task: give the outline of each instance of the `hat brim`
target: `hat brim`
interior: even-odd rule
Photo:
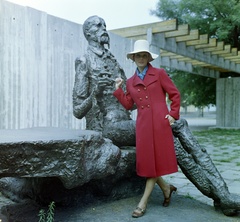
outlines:
[[[152,61],[158,57],[158,55],[153,53],[149,51],[133,51],[128,53],[127,54],[127,58],[133,60],[134,62],[133,56],[134,58],[134,54],[142,52],[148,52],[149,53],[151,58],[149,60],[150,63]]]

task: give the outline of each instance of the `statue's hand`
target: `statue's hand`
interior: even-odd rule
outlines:
[[[114,80],[110,77],[113,76],[109,73],[105,72],[101,73],[100,73],[97,79],[96,92],[96,94],[101,94],[106,88],[107,87],[113,85]]]
[[[116,90],[120,88],[121,87],[123,83],[123,79],[119,77],[115,79],[115,86]]]

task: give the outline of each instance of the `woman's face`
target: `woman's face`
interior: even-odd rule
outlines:
[[[143,70],[146,66],[149,61],[150,57],[149,53],[147,52],[140,52],[135,54],[134,55],[134,60],[137,66],[140,70]]]

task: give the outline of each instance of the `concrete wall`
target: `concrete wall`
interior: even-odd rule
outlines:
[[[75,58],[84,54],[87,44],[82,32],[82,25],[55,17],[34,9],[13,4],[6,1],[0,0],[0,129],[16,129],[34,127],[45,127],[84,128],[84,121],[77,120],[72,113],[72,90],[75,76],[74,65]],[[240,127],[240,78],[233,78],[227,79],[217,79],[217,127]],[[133,41],[110,33],[111,41],[111,51],[115,56],[124,69],[128,77],[133,73],[135,66],[130,60],[126,60],[125,54],[133,49]],[[153,65],[158,66],[158,62],[156,60]]]
[[[46,127],[84,128],[84,121],[80,121],[75,118],[72,113],[72,90],[74,82],[74,64],[75,58],[81,55],[85,52],[87,44],[82,33],[82,25],[55,17],[34,9],[13,4],[6,1],[0,0],[0,129],[16,129],[32,127]],[[130,60],[126,60],[125,54],[133,47],[133,41],[114,35],[110,33],[111,43],[111,51],[116,57],[128,76],[132,74],[134,70],[134,65]]]
[[[223,78],[217,79],[217,113],[216,126],[219,127],[240,128],[240,80],[239,76],[234,78]]]

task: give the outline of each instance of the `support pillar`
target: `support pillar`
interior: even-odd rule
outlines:
[[[216,96],[217,113],[216,118],[216,127],[233,128],[240,128],[240,77],[233,77],[229,78],[221,78],[217,79]]]

